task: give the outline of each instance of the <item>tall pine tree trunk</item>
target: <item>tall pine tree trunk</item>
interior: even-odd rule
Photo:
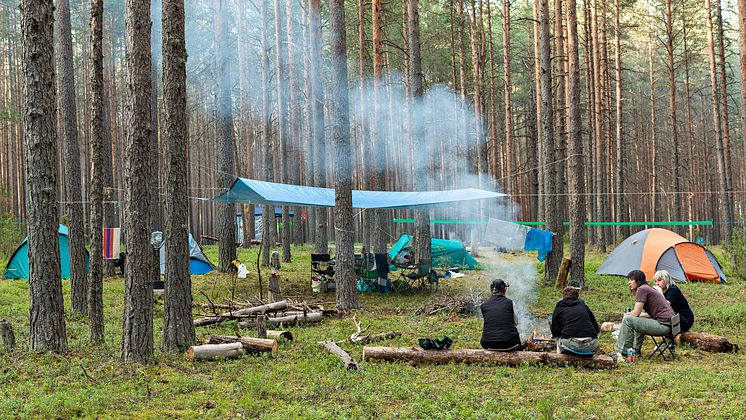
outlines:
[[[270,47],[269,40],[269,21],[268,0],[260,0],[261,38],[260,57],[262,73],[262,117],[261,117],[263,157],[262,171],[264,180],[270,182],[274,180],[273,173],[273,152],[271,131],[271,98],[269,54]],[[270,251],[273,246],[276,232],[276,225],[274,205],[263,205],[262,210],[262,266],[268,266],[270,262]]]
[[[676,111],[676,94],[674,52],[674,41],[673,18],[671,0],[666,0],[666,42],[669,91],[669,123],[671,131],[672,151],[671,163],[672,165],[672,174],[673,187],[671,217],[676,221],[681,220],[680,185],[680,158]],[[681,229],[674,229],[677,231]]]
[[[185,38],[184,0],[163,0],[163,69],[164,129],[163,135],[166,184],[170,186],[166,191],[165,229],[166,249],[164,323],[163,337],[165,348],[171,351],[184,351],[196,342],[194,324],[192,320],[192,302],[191,281],[189,268],[188,193],[187,161],[189,148],[187,130],[186,89],[186,66],[187,56]]]
[[[103,280],[103,268],[102,231],[104,219],[103,208],[103,183],[105,167],[104,140],[104,95],[103,62],[103,0],[91,0],[90,9],[91,16],[90,25],[91,62],[90,69],[90,98],[91,164],[90,197],[90,263],[88,289],[89,337],[91,343],[101,345],[104,341]]]
[[[80,314],[87,314],[87,293],[86,260],[84,241],[83,200],[81,190],[80,151],[78,142],[77,121],[77,109],[75,97],[75,86],[69,0],[57,0],[55,7],[56,16],[58,23],[58,45],[57,54],[59,107],[61,134],[64,149],[65,183],[65,207],[69,230],[68,236],[69,244],[71,291],[71,302],[73,311]]]
[[[126,103],[124,113],[126,151],[125,174],[125,238],[127,249],[127,257],[125,261],[125,303],[122,350],[124,362],[147,362],[153,357],[153,297],[150,264],[153,252],[150,240],[148,221],[150,197],[150,160],[142,158],[150,153],[151,118],[150,109],[151,104],[150,29],[150,11],[147,3],[134,0],[126,0],[125,18],[127,58],[126,62],[127,76]]]
[[[350,140],[346,37],[344,0],[329,0],[330,26],[331,75],[331,97],[329,101],[332,143],[335,151],[335,164],[336,174],[335,183],[336,193],[334,210],[337,248],[336,253],[336,304],[339,309],[354,309],[360,306],[357,297],[357,288],[354,267],[354,224],[352,204],[352,157]]]
[[[275,36],[277,95],[278,123],[278,131],[277,131],[280,155],[280,173],[279,182],[288,183],[288,160],[290,160],[288,142],[288,116],[287,109],[288,105],[287,68],[287,36],[283,20],[283,10],[281,6],[281,0],[274,0]],[[289,206],[282,206],[282,227],[281,232],[282,258],[283,262],[291,262],[291,252],[290,248],[292,233],[290,223]]]
[[[311,70],[310,74],[313,123],[314,161],[314,185],[318,187],[326,187],[327,180],[326,175],[326,157],[324,105],[324,94],[322,64],[322,37],[320,0],[309,0],[310,49],[310,58]],[[315,207],[316,218],[316,225],[312,227],[315,234],[315,253],[324,254],[328,252],[328,234],[327,230],[328,220],[328,209],[321,207]]]
[[[22,72],[23,90],[23,138],[25,146],[26,176],[26,207],[28,226],[29,282],[30,298],[30,346],[32,350],[42,350],[64,353],[67,349],[60,265],[58,233],[58,208],[56,192],[57,168],[53,163],[57,155],[55,123],[55,90],[53,34],[53,6],[51,1],[39,0],[22,0],[20,4],[21,31],[23,50]]]

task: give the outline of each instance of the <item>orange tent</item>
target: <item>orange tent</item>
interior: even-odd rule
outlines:
[[[712,253],[701,245],[689,241],[683,237],[669,230],[657,228],[640,231],[623,241],[606,259],[597,272],[599,274],[606,274],[626,276],[628,272],[637,269],[643,271],[648,279],[652,279],[656,270],[667,270],[674,279],[681,281],[701,281],[717,283],[725,282],[726,278],[719,263]]]

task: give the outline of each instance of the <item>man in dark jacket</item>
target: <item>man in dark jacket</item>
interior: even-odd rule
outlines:
[[[492,296],[480,306],[484,322],[483,332],[481,340],[482,347],[486,349],[501,351],[515,351],[521,348],[520,336],[516,327],[516,318],[512,300],[505,296],[506,288],[510,286],[503,279],[497,279],[492,282],[490,287]]]
[[[570,353],[584,355],[592,355],[599,349],[599,343],[597,336],[600,330],[594,315],[588,307],[579,297],[579,289],[572,287],[566,287],[563,291],[563,299],[557,303],[552,316],[551,331],[557,342],[557,353]]]

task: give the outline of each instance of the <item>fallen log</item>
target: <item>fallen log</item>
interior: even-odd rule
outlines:
[[[216,324],[227,320],[244,318],[266,313],[279,311],[287,308],[287,302],[283,300],[284,301],[275,302],[267,304],[224,313],[217,316],[213,316],[200,318],[194,321],[194,326],[202,326]]]
[[[304,315],[303,314],[278,317],[269,317],[264,320],[265,326],[290,325],[294,325],[300,323],[311,323],[320,322],[324,315],[320,312],[310,312]],[[238,323],[241,328],[252,328],[256,327],[256,323],[255,319],[250,321],[244,321]]]
[[[205,344],[215,344],[238,343],[242,345],[244,350],[248,353],[271,353],[272,355],[276,355],[278,350],[278,344],[276,339],[267,339],[248,337],[242,337],[218,335],[210,335]]]
[[[331,341],[325,341],[319,344],[323,344],[326,349],[331,353],[337,355],[341,359],[345,366],[346,370],[357,370],[357,363],[352,359],[350,355],[338,346],[335,342]]]
[[[707,352],[726,353],[733,353],[737,352],[739,348],[737,344],[730,343],[726,337],[700,332],[687,332],[681,334],[678,338],[681,342],[688,343],[692,348],[696,348]]]
[[[546,364],[567,365],[598,368],[612,368],[617,366],[610,356],[600,355],[589,358],[554,353],[521,351],[513,352],[501,352],[479,349],[424,350],[416,348],[372,347],[365,346],[363,350],[363,360],[411,361],[417,363],[433,364],[462,363],[492,363],[502,365],[516,366],[524,363],[533,364]]]
[[[3,319],[0,323],[0,336],[2,339],[3,345],[7,351],[12,351],[15,346],[15,338],[13,328],[11,323]]]
[[[243,355],[245,351],[241,343],[235,342],[237,343],[217,344],[207,344],[195,346],[191,346],[187,352],[186,357],[191,360],[214,360],[220,358],[226,358],[233,359],[238,358]]]

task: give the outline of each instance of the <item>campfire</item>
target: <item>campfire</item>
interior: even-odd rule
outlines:
[[[535,329],[532,334],[526,341],[524,345],[524,350],[535,351],[551,352],[556,350],[556,341],[552,337],[541,335],[536,335]]]

